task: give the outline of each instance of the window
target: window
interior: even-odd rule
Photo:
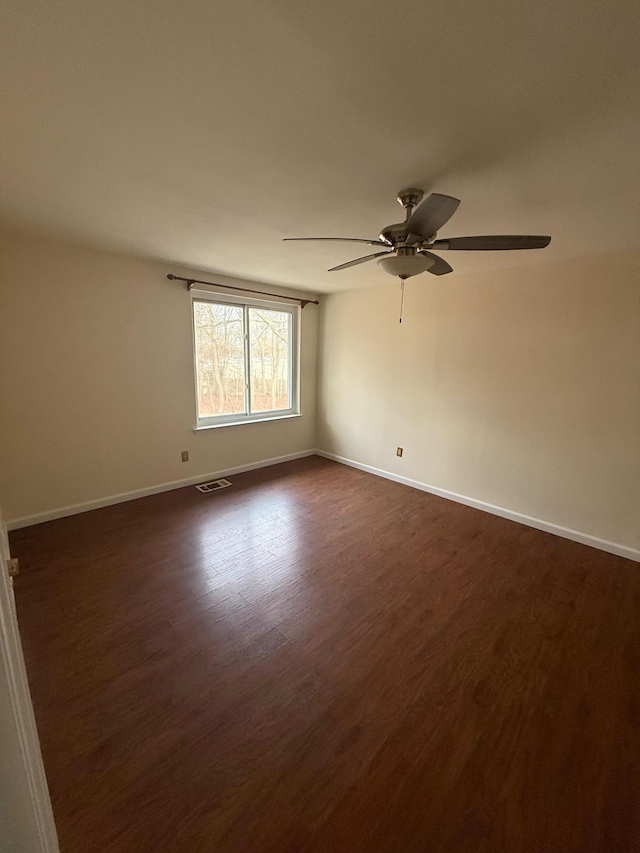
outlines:
[[[298,306],[193,298],[194,349],[197,407],[197,427],[203,427],[293,415],[298,413],[298,347],[297,342]]]

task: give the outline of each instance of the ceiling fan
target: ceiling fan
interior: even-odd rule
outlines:
[[[504,235],[462,237],[436,240],[437,232],[452,217],[460,203],[460,199],[437,193],[432,193],[425,197],[422,189],[410,188],[401,191],[397,197],[398,203],[406,209],[405,221],[384,227],[376,240],[354,238],[326,237],[283,238],[287,241],[302,241],[311,240],[353,242],[380,247],[385,249],[330,268],[329,272],[342,270],[375,259],[384,271],[403,280],[425,272],[440,276],[452,272],[453,268],[444,260],[430,250],[457,250],[470,251],[536,249],[548,246],[551,240],[550,236]]]

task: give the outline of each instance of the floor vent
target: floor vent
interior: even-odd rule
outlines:
[[[197,485],[196,487],[201,493],[206,493],[222,489],[231,486],[232,484],[229,480],[225,479],[221,479]]]

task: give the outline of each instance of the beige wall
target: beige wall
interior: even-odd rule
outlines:
[[[333,295],[324,300],[321,330],[318,447],[334,454],[636,549],[640,546],[640,253],[592,258],[489,273],[416,278],[407,282],[403,324],[398,323],[399,285]],[[395,456],[397,445],[405,448],[402,460]]]
[[[319,447],[331,453],[632,548],[640,547],[640,254],[619,254],[489,273],[417,278],[406,283],[404,324],[398,325],[399,287],[395,285],[332,295],[323,299],[319,366],[316,362],[318,309],[311,305],[302,312],[302,418],[194,432],[194,396],[189,297],[179,284],[166,281],[166,272],[187,270],[33,236],[6,232],[0,235],[0,497],[11,520]],[[316,434],[316,368],[321,390]],[[179,461],[182,449],[190,451],[189,463]],[[402,460],[394,454],[397,445],[405,447]]]
[[[167,281],[166,272],[186,273],[173,265],[145,261],[19,233],[0,233],[0,496],[8,521],[117,494],[311,449],[315,438],[315,392],[318,307],[309,305],[301,313],[301,418],[194,432],[195,406],[189,295],[180,283]],[[190,271],[197,277],[225,282],[224,277]],[[182,450],[189,450],[190,462],[181,463]]]

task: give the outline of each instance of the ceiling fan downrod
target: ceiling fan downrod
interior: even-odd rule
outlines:
[[[398,192],[397,201],[406,211],[405,222],[408,221],[413,211],[418,205],[424,196],[423,190],[416,188],[409,188]]]

